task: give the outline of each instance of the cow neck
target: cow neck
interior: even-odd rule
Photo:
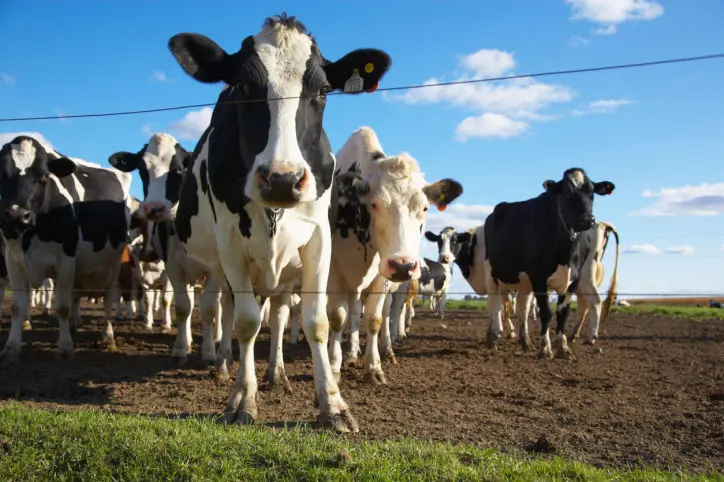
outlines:
[[[470,276],[470,267],[473,265],[475,249],[475,246],[477,242],[477,234],[473,234],[469,241],[469,246],[465,246],[455,257],[455,262],[460,268],[464,278],[467,280]],[[464,253],[463,257],[460,255]],[[452,265],[451,267],[451,274],[452,272]]]
[[[572,228],[567,226],[562,211],[560,202],[557,196],[552,196],[554,201],[558,220],[560,223],[564,231],[568,237],[569,241],[574,242],[578,234]]]

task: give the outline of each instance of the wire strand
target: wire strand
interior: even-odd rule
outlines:
[[[373,92],[386,92],[458,85],[541,77],[626,69],[678,63],[691,62],[724,58],[724,53],[687,57],[604,66],[543,72],[528,74],[523,74],[495,77],[423,84],[378,88]],[[216,105],[277,101],[290,99],[305,98],[305,96],[264,98],[182,105],[178,106],[112,112],[28,117],[0,118],[0,122],[11,122],[84,118],[90,118],[133,115],[208,107],[212,107]],[[331,92],[326,95],[341,95],[343,92]]]

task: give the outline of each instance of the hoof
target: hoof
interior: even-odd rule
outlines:
[[[55,355],[55,359],[61,361],[69,361],[73,359],[74,357],[74,350],[72,349],[61,349],[63,350],[58,350]]]
[[[584,340],[583,344],[586,345],[593,346],[595,344],[596,338],[588,340]]]
[[[171,327],[163,326],[161,329],[161,333],[164,334],[169,334],[172,332],[172,328]]]
[[[185,365],[187,361],[188,358],[185,353],[182,354],[174,353],[172,351],[171,358],[175,363],[177,367],[181,367]]]
[[[229,375],[228,365],[222,362],[222,363],[218,365],[216,369],[214,374],[217,381],[226,381],[230,379],[230,373]]]
[[[369,371],[364,374],[364,379],[365,383],[372,385],[386,385],[387,381],[385,376],[381,369],[380,371]]]
[[[322,429],[330,429],[337,433],[359,433],[359,427],[357,422],[349,409],[345,409],[340,414],[320,414],[317,419],[318,426]]]
[[[6,347],[0,354],[0,361],[4,364],[13,364],[18,362],[20,353],[20,348],[10,347]]]
[[[350,356],[351,357],[348,357],[344,364],[345,367],[350,368],[359,368],[360,364],[359,360],[355,355],[354,357]]]
[[[532,347],[531,346],[530,339],[526,337],[521,337],[518,342],[518,343],[522,348],[522,349],[526,351],[530,351]]]
[[[510,331],[512,332],[508,333],[507,338],[514,341],[517,340],[518,336],[517,335],[514,331]]]
[[[575,360],[575,356],[573,354],[570,350],[571,349],[565,348],[567,349],[560,349],[556,351],[555,357],[558,359],[571,360]]]
[[[269,390],[272,391],[277,390],[281,388],[285,392],[290,394],[294,392],[293,391],[290,383],[283,369],[279,369],[276,373],[270,372],[268,375],[268,380]]]
[[[381,355],[382,360],[393,364],[397,364],[397,361],[394,352],[390,349],[386,349]]]
[[[32,326],[29,320],[25,319],[23,323],[22,328],[23,331],[30,331],[32,330]]]
[[[539,359],[552,359],[553,357],[553,355],[549,348],[548,350],[543,350],[539,351],[538,356]]]
[[[489,336],[487,339],[487,341],[486,345],[488,349],[493,350],[497,350],[497,346],[498,344],[499,338],[497,338]]]
[[[224,419],[227,424],[242,425],[251,425],[255,423],[256,419],[255,415],[252,414],[240,408],[236,410],[231,413],[225,413]]]

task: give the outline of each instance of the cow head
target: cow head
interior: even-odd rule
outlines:
[[[242,182],[232,185],[233,189],[243,190],[243,196],[266,207],[291,208],[300,203],[317,200],[332,184],[334,162],[322,125],[327,93],[338,90],[350,94],[373,91],[391,63],[389,56],[381,50],[361,49],[350,52],[334,62],[325,59],[315,41],[300,22],[284,14],[266,20],[260,32],[243,40],[237,52],[229,54],[210,39],[202,35],[187,33],[177,34],[169,40],[169,48],[184,71],[198,81],[207,83],[224,82],[229,86],[220,96],[229,101],[229,105],[217,104],[211,123],[228,114],[231,108],[235,113],[237,126],[229,135],[238,136],[238,142],[232,147],[238,151],[237,163],[243,163]]]
[[[52,151],[48,152],[36,139],[28,136],[18,136],[3,146],[0,150],[0,207],[2,211],[3,223],[6,227],[12,225],[18,230],[32,223],[34,214],[46,211],[49,207],[50,195],[47,189],[56,184],[50,179],[51,174],[59,178],[72,174],[76,168],[75,162]]]
[[[615,188],[614,184],[608,181],[593,182],[582,168],[570,168],[565,171],[560,181],[547,180],[543,182],[543,187],[548,194],[555,196],[557,203],[559,216],[566,229],[574,233],[578,233],[592,228],[596,222],[592,211],[594,194],[603,195],[610,195]]]
[[[370,240],[380,254],[379,274],[392,281],[401,282],[420,278],[420,239],[429,206],[435,205],[442,209],[462,194],[463,189],[461,184],[451,179],[444,179],[429,184],[425,182],[416,160],[405,152],[397,156],[380,158],[376,161],[370,177],[366,179],[352,171],[341,174],[337,177],[340,199],[353,195],[368,209],[371,220],[370,233]]]
[[[139,216],[153,222],[164,221],[173,218],[178,204],[181,182],[185,171],[191,160],[191,154],[184,149],[172,135],[165,133],[154,133],[140,151],[133,153],[123,151],[115,153],[109,157],[108,161],[111,166],[123,172],[131,172],[137,169],[142,182],[144,198],[138,213]]]
[[[438,235],[430,231],[425,232],[425,236],[428,241],[437,243],[438,247],[438,263],[447,264],[454,262],[461,250],[466,248],[472,238],[472,234],[468,232],[457,233],[454,227],[445,227]]]

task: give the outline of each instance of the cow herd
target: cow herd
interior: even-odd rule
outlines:
[[[618,235],[611,224],[594,220],[593,197],[611,195],[614,183],[591,180],[582,168],[568,168],[558,180],[543,181],[544,193],[522,202],[500,202],[482,225],[464,232],[448,226],[438,233],[423,230],[430,206],[443,210],[463,193],[462,184],[450,178],[427,182],[416,159],[406,153],[386,154],[373,129],[364,126],[353,132],[335,155],[322,125],[327,93],[356,94],[373,92],[391,64],[390,56],[378,49],[356,49],[334,61],[326,58],[303,24],[285,14],[267,19],[258,33],[242,39],[240,50],[230,54],[204,35],[183,33],[171,37],[168,47],[183,71],[200,83],[224,83],[207,128],[190,153],[169,133],[154,133],[144,146],[119,146],[106,168],[61,154],[33,137],[19,135],[0,149],[0,225],[8,284],[13,289],[10,332],[0,356],[7,361],[18,360],[29,304],[49,306],[50,291],[59,328],[58,353],[70,358],[81,298],[102,296],[105,312],[104,341],[114,348],[112,309],[125,300],[133,317],[137,293],[143,293],[146,327],[151,328],[162,297],[164,310],[163,330],[171,330],[171,304],[178,332],[170,355],[182,362],[192,351],[191,316],[199,286],[198,308],[202,324],[201,359],[216,367],[219,378],[228,378],[233,361],[232,336],[239,342],[238,372],[223,418],[230,423],[251,423],[258,417],[254,346],[263,319],[268,319],[272,343],[267,375],[270,385],[289,387],[282,355],[285,326],[292,320],[292,342],[297,343],[300,325],[311,351],[318,422],[337,431],[358,431],[358,425],[338,387],[344,361],[361,362],[366,382],[386,384],[382,360],[395,362],[393,344],[407,336],[414,310],[412,301],[419,295],[429,296],[442,317],[454,265],[476,293],[487,295],[491,319],[487,343],[494,348],[505,328],[527,348],[530,344],[527,321],[535,302],[541,322],[539,354],[553,356],[548,327],[553,314],[547,292],[558,293],[555,355],[572,357],[563,331],[573,293],[577,295],[579,311],[592,313],[586,342],[593,344],[615,294],[618,265]],[[605,303],[598,292],[603,274],[601,260],[611,232],[617,243],[616,267]],[[438,245],[437,261],[420,256],[422,237]],[[142,183],[143,201],[129,195],[132,171],[137,171]],[[517,334],[510,318],[514,311],[521,325]],[[349,341],[343,354],[342,333],[348,328]],[[366,335],[363,355],[360,342],[360,326]],[[580,335],[582,316],[572,336]]]

